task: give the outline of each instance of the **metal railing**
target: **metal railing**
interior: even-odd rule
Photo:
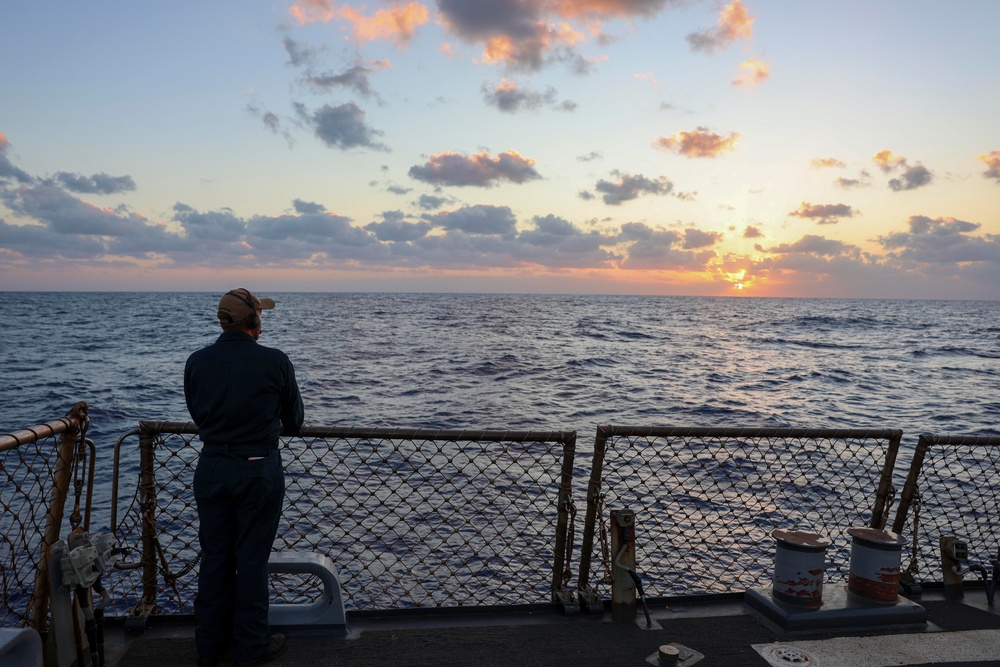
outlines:
[[[902,433],[898,430],[832,429],[692,428],[640,426],[598,426],[581,551],[579,590],[584,601],[599,599],[598,584],[610,582],[612,555],[604,532],[607,510],[629,508],[636,512],[636,557],[646,596],[657,597],[734,592],[770,585],[773,560],[772,529],[789,528],[827,533],[834,543],[827,551],[827,578],[832,581],[847,580],[850,538],[844,532],[851,526],[884,527],[894,492],[891,477]]]
[[[601,599],[610,556],[604,532],[609,510],[627,507],[637,512],[637,561],[646,596],[661,597],[736,592],[770,584],[774,528],[794,528],[825,532],[832,540],[825,577],[833,583],[847,578],[849,558],[848,526],[885,527],[896,495],[891,481],[901,437],[899,430],[694,428],[599,426],[595,441],[581,541],[576,540],[573,477],[576,433],[556,432],[307,427],[300,436],[281,438],[286,474],[286,502],[275,550],[310,550],[331,556],[339,565],[346,605],[352,610],[576,601],[571,569],[578,569],[577,589],[583,601]],[[107,615],[190,613],[198,566],[197,515],[191,486],[201,446],[192,423],[146,421],[117,440],[110,521],[123,552],[106,582],[114,600]],[[0,437],[0,574],[3,586],[0,626],[27,625],[44,631],[48,624],[48,551],[68,531],[89,530],[95,450],[87,436],[86,404],[79,404],[67,417]],[[975,556],[993,557],[999,538],[995,528],[1000,436],[920,436],[891,529],[915,543],[910,572],[924,582],[941,580],[937,539],[942,533],[966,537]],[[275,602],[301,602],[301,587],[284,576],[273,581]],[[63,509],[76,491],[68,517]]]
[[[337,562],[348,610],[551,602],[566,591],[572,544],[573,506],[570,490],[576,433],[568,432],[305,427],[299,436],[281,438],[286,480],[285,504],[274,550],[304,550],[327,554]],[[200,446],[193,423],[142,421],[139,428],[121,436],[116,446],[112,528],[121,546],[131,548],[109,580],[115,606],[108,613],[191,613],[199,554],[192,483]],[[118,494],[123,444],[138,435],[139,461],[136,493]],[[276,584],[272,599],[296,603],[296,587]]]
[[[970,557],[985,564],[992,558],[1000,559],[1000,510],[997,499],[1000,467],[1000,436],[958,436],[920,434],[892,527],[893,531],[899,533],[908,539],[903,561],[906,573],[913,582],[937,582],[943,579],[939,541],[942,535],[951,535],[968,540]]]
[[[27,626],[44,633],[49,625],[49,549],[59,540],[64,528],[64,513],[71,486],[75,488],[76,500],[68,527],[86,529],[89,523],[94,463],[94,443],[86,438],[87,403],[77,403],[65,417],[9,434],[0,435],[0,505],[3,509],[0,519],[0,578],[2,582],[2,597],[0,601],[0,627]],[[80,503],[84,485],[87,487],[85,511],[81,513]]]

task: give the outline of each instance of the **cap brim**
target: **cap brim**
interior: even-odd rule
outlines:
[[[265,297],[258,297],[261,309],[273,309],[275,306],[275,302],[273,299]]]

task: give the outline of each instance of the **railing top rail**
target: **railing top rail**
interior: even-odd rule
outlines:
[[[61,434],[72,428],[74,424],[72,419],[68,417],[63,417],[45,423],[6,434],[0,434],[0,451],[7,451],[29,443]]]
[[[957,445],[964,446],[989,446],[1000,447],[1000,436],[976,435],[953,435],[924,433],[919,436],[918,444],[930,446],[934,445],[953,446]]]
[[[899,429],[869,428],[792,428],[692,427],[658,426],[598,425],[598,437],[629,436],[678,437],[776,437],[803,438],[829,438],[844,439],[877,438],[900,439],[903,431]]]
[[[482,441],[501,442],[506,441],[575,443],[576,431],[533,431],[494,429],[447,429],[372,427],[340,427],[306,426],[299,432],[299,437],[381,439],[414,439],[464,441]],[[177,422],[144,420],[139,422],[141,432],[148,433],[197,434],[197,425],[192,422]]]

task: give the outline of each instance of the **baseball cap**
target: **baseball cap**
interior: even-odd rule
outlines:
[[[265,297],[259,298],[245,288],[238,288],[228,292],[221,297],[218,307],[217,316],[224,324],[239,322],[243,321],[259,309],[272,309],[276,306],[273,299]]]

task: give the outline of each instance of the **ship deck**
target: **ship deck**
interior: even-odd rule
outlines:
[[[792,636],[755,615],[737,594],[688,602],[649,600],[650,629],[640,608],[635,620],[612,620],[610,611],[570,616],[553,604],[512,608],[473,608],[348,614],[348,631],[332,633],[302,628],[286,628],[287,651],[270,664],[283,667],[372,666],[470,666],[487,667],[632,666],[659,665],[658,648],[669,643],[680,649],[681,665],[721,666],[815,665],[825,667],[920,665],[979,667],[1000,665],[1000,610],[989,606],[984,591],[972,589],[959,601],[945,599],[941,591],[927,591],[915,601],[927,611],[927,626],[919,629],[886,627],[835,633],[820,631]],[[192,617],[151,618],[143,632],[126,632],[121,621],[108,621],[106,648],[109,667],[154,667],[196,664]]]

